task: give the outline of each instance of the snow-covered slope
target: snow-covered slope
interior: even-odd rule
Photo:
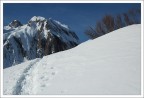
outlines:
[[[140,77],[141,71],[140,54],[141,56],[140,50],[141,46],[140,45],[140,31],[141,25],[133,25],[131,26],[125,27],[105,35],[94,40],[90,40],[72,49],[64,51],[58,53],[43,57],[42,59],[38,59],[31,61],[12,67],[4,69],[4,94],[40,94],[38,95],[47,94],[65,94],[69,95],[74,94],[79,95],[84,94],[99,95],[99,94],[103,95],[108,94],[117,95],[136,95],[140,94],[141,88],[141,81]]]
[[[42,57],[53,53],[65,50],[72,48],[78,45],[79,43],[79,39],[76,34],[65,25],[55,20],[49,19],[45,19],[44,17],[38,16],[34,16],[29,20],[27,24],[23,25],[17,20],[12,21],[9,25],[4,27],[3,41],[4,41],[3,49],[4,51],[3,55],[4,63],[4,68],[10,67],[10,66],[18,64],[24,61]]]

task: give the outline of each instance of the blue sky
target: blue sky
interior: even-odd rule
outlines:
[[[89,38],[84,34],[84,31],[90,26],[95,26],[96,22],[100,20],[104,15],[108,14],[115,15],[123,13],[132,8],[140,8],[140,4],[138,3],[16,3],[5,3],[4,6],[3,11],[4,25],[8,25],[11,21],[16,19],[20,21],[21,21],[21,23],[25,24],[29,21],[31,17],[36,16],[42,16],[46,18],[51,18],[55,20],[57,20],[69,26],[72,30],[76,32],[76,33],[79,37],[81,42],[85,41]]]

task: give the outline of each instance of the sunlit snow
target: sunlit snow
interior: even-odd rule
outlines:
[[[43,57],[42,59],[37,59],[30,61],[11,67],[4,69],[4,88],[3,93],[7,95],[15,94],[18,95],[24,94],[29,95],[33,94],[44,95],[48,94],[49,95],[53,94],[56,95],[90,95],[88,94],[95,95],[136,95],[140,94],[141,88],[141,80],[140,76],[141,72],[141,65],[140,40],[141,25],[134,25],[126,27],[117,30],[96,39],[85,42],[76,47],[69,50],[64,51]]]

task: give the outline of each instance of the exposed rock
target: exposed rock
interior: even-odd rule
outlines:
[[[18,21],[12,22],[11,23],[12,26],[14,27],[21,26],[17,29],[12,30],[10,34],[5,38],[5,41],[3,46],[4,52],[3,50],[4,68],[12,66],[20,63],[26,60],[32,60],[30,59],[40,58],[46,55],[47,55],[61,51],[63,51],[69,49],[78,45],[79,43],[79,39],[75,33],[69,29],[67,25],[61,24],[61,23],[51,19],[46,19],[42,17],[38,16],[33,16],[35,17],[32,17],[28,23],[28,24],[22,26]],[[4,32],[4,36],[9,33],[10,32]]]

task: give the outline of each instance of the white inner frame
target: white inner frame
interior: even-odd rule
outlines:
[[[77,1],[79,0],[73,1],[71,0],[67,1],[61,0],[57,1],[53,0],[55,1],[50,0],[52,1],[12,1],[12,0],[10,1],[6,0],[8,1],[4,1],[2,0],[1,3],[1,16],[0,14],[1,18],[1,34],[0,39],[1,37],[1,44],[0,42],[1,48],[1,63],[0,61],[1,65],[0,63],[1,67],[0,66],[1,70],[1,97],[15,97],[13,98],[20,97],[111,97],[109,98],[115,97],[113,98],[118,97],[131,97],[129,98],[136,97],[143,97],[143,73],[144,75],[143,70],[143,21],[144,23],[143,18],[144,18],[143,13],[143,1],[141,0],[136,0],[134,1],[130,0],[132,1],[127,0],[119,1],[111,1],[113,0],[107,1],[109,0],[105,1]],[[3,95],[3,47],[2,49],[3,45],[3,13],[2,15],[3,11],[3,3],[141,3],[141,95]]]

